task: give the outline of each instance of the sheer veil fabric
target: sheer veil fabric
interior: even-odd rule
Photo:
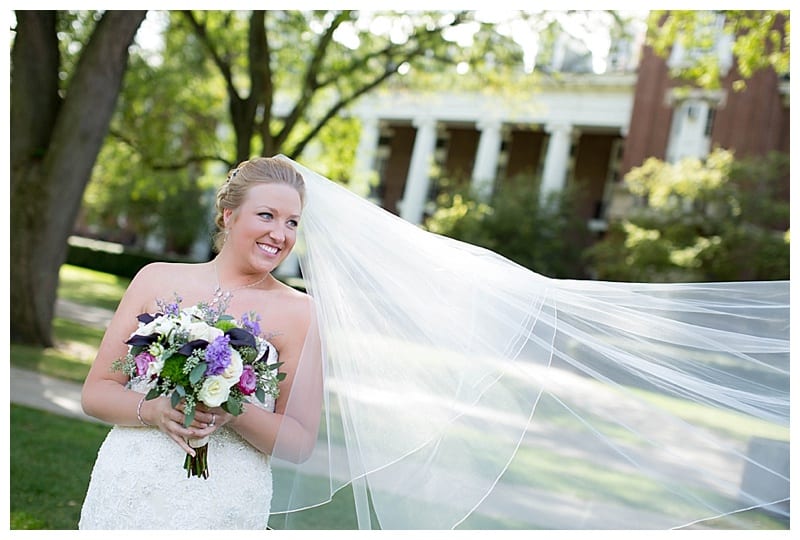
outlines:
[[[279,432],[273,459],[273,513],[291,513],[324,504],[342,487],[352,485],[358,528],[409,529],[491,528],[558,529],[663,529],[687,527],[759,528],[789,522],[789,282],[654,284],[559,280],[541,276],[489,251],[423,231],[284,156],[304,176],[309,194],[296,249],[309,293],[314,299],[318,341],[307,344],[286,413],[298,417],[320,415],[317,443],[300,457],[280,449],[296,446],[292,429]]]

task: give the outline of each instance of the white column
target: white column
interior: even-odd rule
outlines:
[[[472,186],[479,197],[485,200],[489,198],[493,191],[497,173],[497,169],[502,143],[501,121],[497,120],[486,120],[478,123],[477,127],[481,132],[472,175]]]
[[[413,147],[409,171],[400,210],[400,214],[403,219],[418,225],[422,220],[430,183],[429,173],[435,150],[436,140],[436,120],[432,118],[419,118],[414,120],[414,125],[417,129]]]
[[[367,117],[361,119],[362,128],[358,146],[356,151],[354,169],[349,183],[351,190],[363,196],[367,196],[370,191],[370,183],[376,181],[375,158],[377,152],[380,134],[379,121],[377,117]]]
[[[548,124],[544,129],[551,134],[547,148],[540,191],[542,195],[546,197],[549,193],[562,191],[566,182],[568,163],[571,144],[571,138],[572,126],[567,124]]]

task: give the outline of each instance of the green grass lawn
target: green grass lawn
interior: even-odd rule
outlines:
[[[111,310],[115,310],[130,281],[129,279],[70,265],[63,265],[59,273],[59,280],[58,297],[64,299],[87,305],[105,308]]]
[[[83,381],[94,358],[103,334],[103,330],[62,318],[55,317],[53,323],[54,346],[46,349],[15,344],[11,344],[10,357],[12,365],[77,382]],[[114,310],[128,285],[129,280],[108,274],[64,264],[60,270],[58,294],[59,298],[86,305]]]
[[[10,417],[10,529],[76,529],[82,504],[97,451],[109,428],[103,425],[70,418],[21,406],[12,405]]]
[[[53,347],[44,348],[15,344],[11,344],[10,349],[11,364],[17,367],[33,370],[49,375],[73,381],[82,383],[94,359],[104,331],[61,318],[55,318],[53,322],[53,330],[55,343]]]

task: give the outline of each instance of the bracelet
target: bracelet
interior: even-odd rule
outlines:
[[[142,418],[141,413],[141,408],[144,401],[146,397],[144,394],[138,403],[137,408],[137,417],[140,422],[142,426],[151,426],[145,422]]]

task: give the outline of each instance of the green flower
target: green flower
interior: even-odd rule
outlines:
[[[233,328],[237,328],[235,321],[231,320],[221,319],[214,324],[215,327],[225,332]]]
[[[190,388],[190,383],[188,374],[184,373],[183,367],[188,357],[178,354],[174,354],[166,359],[160,375],[161,379],[166,379],[177,385],[181,385],[185,388]]]

